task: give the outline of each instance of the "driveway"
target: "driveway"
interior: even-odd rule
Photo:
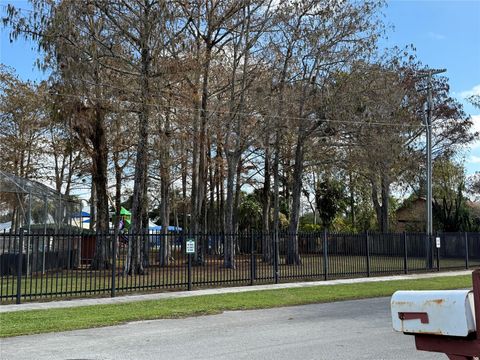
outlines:
[[[254,359],[262,360],[327,359],[447,359],[444,355],[416,351],[413,337],[392,332],[388,298],[362,300],[262,310],[226,312],[218,315],[181,319],[134,322],[120,326],[2,339],[0,354],[2,360],[38,359],[55,360],[106,359],[110,360],[135,359],[141,360],[154,359]]]

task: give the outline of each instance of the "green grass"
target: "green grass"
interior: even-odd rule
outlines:
[[[71,308],[23,311],[0,314],[0,337],[7,337],[39,333],[53,332],[114,325],[130,321],[167,318],[177,318],[220,313],[227,310],[235,310],[258,309],[337,301],[354,299],[389,296],[397,290],[402,289],[407,290],[454,289],[471,287],[471,275],[411,280],[403,280],[380,282],[334,285],[274,290],[256,291],[241,293],[201,296],[163,300],[147,301],[107,305],[100,305]]]

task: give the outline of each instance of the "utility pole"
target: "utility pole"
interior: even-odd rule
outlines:
[[[427,218],[426,231],[429,238],[433,232],[432,209],[432,200],[433,202],[432,193],[432,119],[433,107],[432,84],[432,75],[438,74],[446,72],[446,69],[426,69],[419,72],[419,77],[427,77],[427,106],[425,119],[426,135],[426,156],[427,180],[426,178],[427,196],[426,208]]]
[[[433,107],[432,84],[432,75],[438,74],[446,72],[446,69],[426,69],[419,72],[419,77],[427,77],[427,101],[426,106],[427,106],[425,119],[426,135],[426,162],[427,174],[426,178],[427,196],[426,207],[427,221],[426,225],[427,241],[426,247],[427,253],[427,262],[430,269],[433,267],[433,255],[431,247],[431,242],[433,231],[433,224],[432,203],[433,199],[432,192],[432,119]]]

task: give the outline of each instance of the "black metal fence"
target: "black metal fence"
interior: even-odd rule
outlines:
[[[161,289],[174,290],[234,285],[238,286],[300,280],[316,280],[436,271],[451,269],[466,269],[480,265],[480,233],[446,233],[430,237],[419,233],[400,233],[382,234],[376,233],[354,234],[320,232],[312,233],[280,233],[277,237],[270,233],[207,234],[187,235],[172,233],[166,234],[150,231],[137,234],[99,234],[70,232],[51,234],[15,233],[0,233],[0,302],[18,302],[38,299],[83,296],[114,296],[118,293],[139,292]],[[227,242],[231,243],[235,252],[233,264],[226,264],[224,253]],[[195,254],[186,254],[186,243],[189,239],[195,241]],[[440,237],[440,248],[437,247],[436,237]]]

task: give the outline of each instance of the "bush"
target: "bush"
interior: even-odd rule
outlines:
[[[305,224],[300,224],[299,229],[299,231],[312,232],[321,231],[322,229],[321,225],[317,224],[314,224],[309,223]]]

